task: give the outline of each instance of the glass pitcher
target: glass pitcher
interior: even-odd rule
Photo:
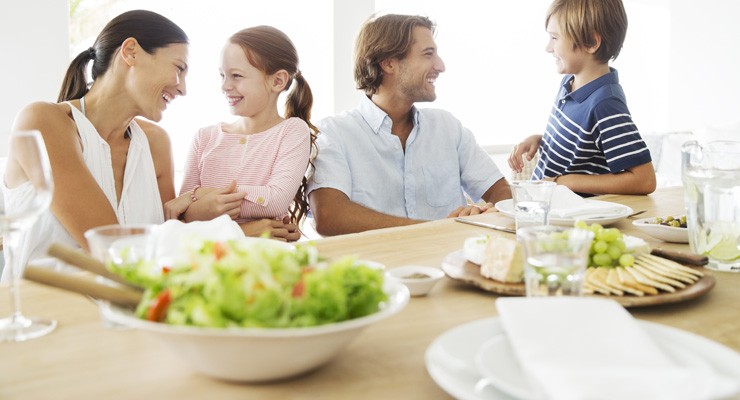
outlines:
[[[707,267],[714,270],[740,272],[740,141],[716,141],[701,145],[695,141],[689,141],[682,146],[682,176],[691,250],[695,253],[706,255],[709,260]]]

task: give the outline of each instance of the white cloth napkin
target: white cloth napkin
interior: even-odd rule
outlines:
[[[513,350],[525,373],[543,398],[576,400],[581,399],[704,399],[724,398],[740,392],[740,381],[715,372],[704,365],[680,365],[662,350],[621,305],[610,299],[571,297],[546,298],[498,298],[496,304],[505,331]]]
[[[224,240],[244,238],[244,234],[239,225],[225,214],[210,221],[196,221],[187,223],[177,220],[169,220],[155,228],[151,239],[154,246],[154,255],[156,259],[172,262],[182,261],[177,256],[185,256],[190,248],[197,245],[203,240],[226,241]]]
[[[553,191],[549,213],[549,217],[562,218],[567,218],[595,216],[608,216],[619,213],[624,208],[615,203],[587,200],[575,193],[565,186],[561,185],[557,185]]]

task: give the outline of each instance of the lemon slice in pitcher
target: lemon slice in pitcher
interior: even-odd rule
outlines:
[[[723,261],[732,261],[740,259],[740,250],[738,247],[738,239],[734,236],[723,236],[718,243],[709,250],[708,255],[715,259]]]

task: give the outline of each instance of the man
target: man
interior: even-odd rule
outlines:
[[[355,50],[355,82],[367,95],[357,108],[336,117],[327,118],[319,123],[318,155],[314,163],[315,171],[308,187],[310,205],[316,224],[316,231],[323,235],[334,235],[418,223],[428,220],[480,213],[492,207],[492,203],[512,196],[506,180],[485,151],[477,145],[471,132],[446,111],[414,108],[415,102],[427,102],[436,100],[435,81],[445,67],[439,55],[433,37],[435,25],[425,16],[385,15],[365,22],[357,39]],[[475,200],[484,199],[488,204],[482,207],[466,205],[466,195]]]

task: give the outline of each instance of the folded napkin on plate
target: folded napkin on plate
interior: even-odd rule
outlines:
[[[244,237],[244,234],[238,224],[231,220],[226,214],[209,221],[197,221],[186,223],[176,220],[169,220],[156,227],[152,235],[152,241],[154,245],[156,259],[166,259],[169,261],[177,261],[176,256],[187,254],[187,250],[203,240],[222,241]]]
[[[496,304],[502,324],[513,350],[523,369],[543,398],[576,400],[581,399],[705,399],[720,398],[738,393],[740,382],[717,374],[703,366],[679,365],[662,350],[621,305],[610,299],[564,297],[559,298],[498,298]]]
[[[557,185],[553,191],[550,208],[549,217],[562,218],[567,218],[593,216],[607,216],[615,214],[624,210],[622,206],[615,203],[591,201],[583,198],[565,186],[561,185]]]

